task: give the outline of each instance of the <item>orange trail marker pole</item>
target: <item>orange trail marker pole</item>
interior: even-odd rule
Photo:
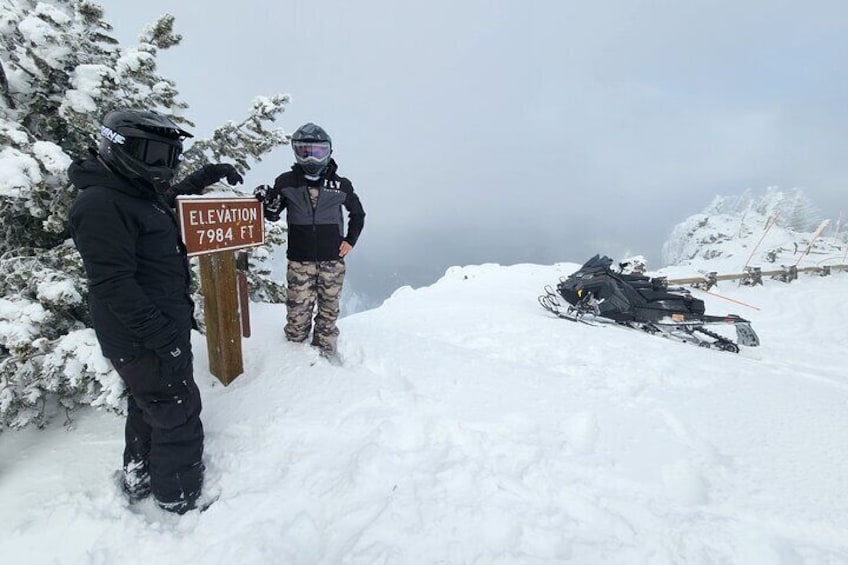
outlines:
[[[779,213],[769,217],[767,221],[765,229],[760,239],[752,251],[745,263],[743,267],[743,272],[745,267],[747,267],[754,255],[757,250],[767,234],[770,230],[776,223]]]
[[[745,303],[741,301],[724,296],[718,294],[710,291],[701,290],[701,292],[705,292],[707,294],[732,302],[736,303],[741,305],[755,310],[760,311],[761,309],[752,305]],[[699,288],[695,290],[700,290]]]
[[[797,267],[801,261],[810,251],[812,247],[815,242],[821,235],[830,222],[831,221],[827,219],[822,221],[815,233],[813,235],[804,253],[800,256],[796,262],[795,267]]]

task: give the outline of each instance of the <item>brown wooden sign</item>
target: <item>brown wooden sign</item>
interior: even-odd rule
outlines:
[[[176,199],[182,238],[189,256],[194,256],[261,245],[265,239],[262,204],[253,197],[216,198],[180,196]]]

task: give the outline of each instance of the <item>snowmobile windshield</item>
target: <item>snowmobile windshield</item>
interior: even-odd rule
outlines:
[[[293,147],[296,156],[301,160],[313,160],[319,162],[323,161],[329,157],[331,150],[330,144],[326,142],[294,142]]]

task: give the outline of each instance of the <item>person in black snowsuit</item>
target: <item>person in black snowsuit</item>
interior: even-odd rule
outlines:
[[[324,356],[337,363],[337,337],[339,333],[336,323],[339,314],[341,293],[345,271],[345,258],[356,244],[364,226],[365,212],[350,180],[337,174],[337,164],[332,158],[332,140],[321,127],[307,122],[292,135],[292,145],[296,161],[291,170],[278,176],[272,188],[264,185],[255,188],[254,194],[263,203],[266,220],[278,221],[283,210],[287,210],[288,246],[286,339],[297,343],[306,340],[312,331],[312,343]],[[345,235],[342,207],[348,211],[347,231]]]
[[[99,149],[72,163],[67,174],[79,191],[70,211],[69,230],[83,261],[88,280],[90,315],[103,355],[110,359],[127,386],[128,401],[123,462],[123,487],[132,503],[152,493],[161,508],[181,514],[194,508],[201,491],[203,476],[203,428],[200,420],[201,398],[193,374],[190,333],[194,324],[189,265],[172,207],[176,195],[201,193],[204,188],[224,178],[232,185],[243,180],[232,164],[207,165],[174,186],[169,185],[178,168],[183,139],[192,136],[163,115],[141,111],[115,111],[104,116]]]

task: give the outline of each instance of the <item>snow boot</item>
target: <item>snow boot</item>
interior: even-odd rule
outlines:
[[[132,462],[124,467],[121,478],[121,486],[122,490],[127,497],[130,504],[134,504],[148,497],[151,493],[151,485],[146,463],[142,462]]]

